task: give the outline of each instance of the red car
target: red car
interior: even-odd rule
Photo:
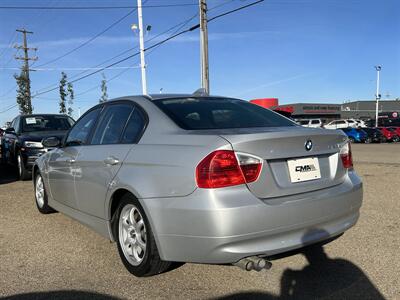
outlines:
[[[390,127],[388,128],[398,136],[400,137],[400,127]]]
[[[388,142],[399,142],[400,138],[400,136],[395,131],[388,127],[378,127],[378,128],[386,138]]]

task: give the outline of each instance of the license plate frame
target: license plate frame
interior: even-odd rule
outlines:
[[[289,175],[291,183],[298,183],[307,181],[316,180],[321,178],[321,172],[318,157],[306,157],[308,158],[291,159],[287,160],[288,169],[289,171]]]

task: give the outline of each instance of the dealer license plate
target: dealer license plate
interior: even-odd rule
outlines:
[[[320,179],[321,175],[319,163],[318,158],[314,157],[309,158],[287,160],[289,172],[291,183],[295,183],[313,180]]]

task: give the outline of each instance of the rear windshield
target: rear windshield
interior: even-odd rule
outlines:
[[[70,117],[65,116],[47,115],[42,116],[30,116],[22,118],[22,131],[25,132],[48,131],[65,131],[70,129],[74,122]]]
[[[187,130],[214,129],[240,128],[296,126],[296,124],[282,116],[269,110],[242,100],[223,98],[213,98],[190,98],[168,99],[162,99],[153,101],[156,105],[174,121],[180,127]]]

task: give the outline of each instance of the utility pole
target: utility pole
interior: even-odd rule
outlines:
[[[201,86],[208,95],[210,91],[209,84],[209,72],[208,49],[208,39],[207,16],[207,7],[206,0],[199,0],[200,30],[200,36],[201,68]]]
[[[379,101],[381,97],[380,92],[379,94],[380,80],[380,76],[381,66],[379,65],[377,66],[375,66],[376,72],[377,70],[376,94],[376,112],[375,116],[376,118],[375,127],[378,127],[379,123],[378,121],[379,113]]]
[[[19,49],[23,49],[24,51],[24,55],[23,57],[19,56],[15,56],[15,59],[24,61],[24,63],[21,69],[22,69],[22,73],[24,74],[27,84],[27,101],[28,105],[32,110],[31,99],[30,81],[30,77],[29,72],[30,72],[29,65],[29,61],[35,61],[38,59],[36,56],[31,58],[29,55],[28,51],[32,50],[37,52],[37,48],[29,48],[27,44],[27,34],[33,34],[33,32],[27,30],[23,28],[24,29],[18,29],[15,31],[19,32],[23,34],[23,45],[15,45],[14,48]]]
[[[142,87],[142,91],[143,95],[147,95],[147,89],[146,70],[145,55],[144,40],[143,23],[142,6],[142,2],[141,0],[137,0],[138,21],[139,29],[140,50],[141,66]]]

